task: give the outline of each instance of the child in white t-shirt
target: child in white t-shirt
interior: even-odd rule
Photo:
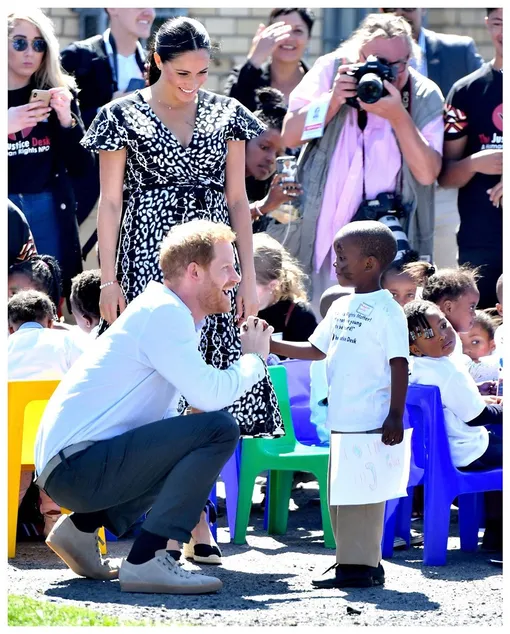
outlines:
[[[437,386],[440,390],[446,429],[452,462],[458,468],[469,470],[483,470],[502,466],[502,438],[487,430],[485,425],[502,423],[502,404],[487,404],[470,376],[466,367],[452,356],[456,333],[443,313],[434,303],[422,300],[416,300],[406,305],[404,309],[408,324],[411,359],[410,370],[410,382]],[[483,544],[499,551],[502,546],[502,497],[498,491],[486,497],[486,531]]]
[[[382,433],[382,442],[390,446],[403,441],[403,419],[408,379],[408,339],[406,322],[402,309],[387,290],[381,290],[381,274],[393,260],[397,252],[397,246],[391,230],[381,223],[374,221],[349,222],[335,237],[334,246],[336,256],[335,269],[340,286],[354,287],[355,292],[334,302],[325,317],[307,343],[272,341],[271,351],[291,357],[314,360],[326,359],[328,387],[328,427],[332,433]],[[381,543],[385,502],[377,504],[330,506],[331,519],[336,542],[336,554],[335,575],[331,578],[323,578],[313,582],[315,586],[323,588],[368,587],[384,584],[384,571],[381,565]]]
[[[392,263],[384,272],[381,281],[382,288],[387,289],[392,295],[395,300],[403,307],[408,303],[421,296],[421,288],[423,280],[434,274],[436,270],[433,265],[425,261],[418,261],[418,257],[417,253],[413,251],[409,251],[400,258]]]
[[[472,328],[466,333],[460,333],[460,337],[462,344],[463,353],[469,357],[472,363],[468,367],[469,372],[477,384],[488,381],[498,381],[499,359],[498,354],[494,354],[496,349],[495,338],[495,325],[493,320],[487,312],[477,310]]]
[[[40,291],[30,290],[16,293],[8,302],[8,325],[10,334],[8,338],[8,380],[42,380],[61,379],[77,358],[82,354],[83,350],[69,331],[52,328],[55,312],[55,308],[49,297]],[[61,515],[60,508],[41,490],[40,495],[40,507],[44,520],[44,532],[45,538]],[[33,479],[33,473],[24,471],[21,474],[19,503],[20,505]]]
[[[100,320],[100,306],[99,308],[101,276],[99,269],[84,271],[71,279],[71,289],[70,300],[72,313],[75,318],[77,326],[83,331],[96,337]]]
[[[457,361],[465,364],[470,374],[478,386],[481,393],[485,395],[495,394],[495,385],[493,381],[477,381],[476,377],[480,375],[480,366],[463,353],[462,343],[459,333],[467,333],[474,326],[476,310],[480,295],[477,285],[477,280],[479,276],[478,270],[465,265],[457,269],[440,269],[428,277],[424,272],[422,298],[427,301],[434,302],[445,315],[455,331],[456,335],[454,348],[452,352]]]
[[[326,366],[326,359],[314,361],[310,364],[310,422],[317,427],[317,435],[322,444],[329,444],[330,440],[330,433],[327,427],[328,405],[327,401],[328,393],[328,386]],[[345,288],[339,285],[334,285],[324,291],[320,299],[320,303],[319,308],[321,316],[324,319],[332,304],[338,299],[354,292],[354,288]]]

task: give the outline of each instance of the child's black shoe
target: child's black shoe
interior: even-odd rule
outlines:
[[[358,588],[378,586],[383,585],[385,581],[384,569],[380,563],[377,568],[361,565],[335,564],[325,571],[324,575],[334,568],[335,574],[329,577],[322,577],[311,582],[315,587],[323,589],[336,588]]]

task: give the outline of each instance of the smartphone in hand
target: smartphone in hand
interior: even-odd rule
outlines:
[[[276,165],[277,173],[282,175],[282,182],[297,182],[297,162],[295,157],[291,155],[287,155],[276,158]]]
[[[144,88],[145,86],[145,80],[142,78],[131,78],[129,81],[128,85],[125,92],[127,93],[132,92],[136,90],[140,90]]]
[[[29,103],[32,103],[36,101],[42,101],[47,108],[50,104],[51,96],[51,90],[45,90],[33,89],[29,99]]]
[[[52,94],[50,90],[45,90],[33,89],[30,95],[29,103],[40,102],[47,107],[49,107],[50,102]],[[44,119],[40,119],[39,122],[47,122],[48,120],[47,115]]]

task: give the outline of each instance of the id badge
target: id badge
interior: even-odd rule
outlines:
[[[324,98],[313,102],[308,110],[305,121],[303,132],[301,139],[303,142],[322,137],[324,130],[326,117],[331,97],[330,93]]]

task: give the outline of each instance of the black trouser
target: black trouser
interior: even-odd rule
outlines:
[[[79,513],[105,512],[105,527],[116,535],[123,535],[147,510],[152,509],[143,525],[144,530],[169,539],[188,542],[193,528],[197,525],[209,494],[217,479],[222,468],[235,449],[239,438],[239,429],[232,415],[223,411],[170,418],[142,426],[110,439],[99,442],[61,462],[48,477],[44,489],[60,506]]]
[[[502,467],[502,460],[503,442],[501,437],[489,430],[489,443],[485,453],[469,465],[458,469],[464,471],[482,471]],[[502,491],[490,491],[485,493],[485,501],[486,521],[498,522],[502,522],[502,503],[503,505]]]

